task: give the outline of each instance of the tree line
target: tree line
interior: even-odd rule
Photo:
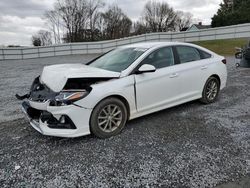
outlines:
[[[46,23],[48,30],[41,30],[31,38],[34,46],[43,46],[62,43],[95,41],[115,39],[152,32],[157,32],[180,31],[190,26],[192,19],[192,14],[179,11],[176,11],[165,2],[159,2],[155,0],[149,0],[145,5],[139,21],[134,22],[116,5],[106,5],[103,0],[57,0],[54,6],[53,10],[47,11],[45,14]]]
[[[217,14],[214,15],[212,19],[212,27],[216,27],[234,25],[238,24],[249,23],[250,21],[250,0],[223,0],[223,3],[220,4],[220,7],[217,13]]]

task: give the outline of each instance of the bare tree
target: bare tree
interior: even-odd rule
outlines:
[[[118,38],[128,37],[130,35],[132,24],[132,22],[129,17],[124,14],[123,15],[121,20],[120,21],[120,25],[119,23],[120,27],[120,30],[118,30],[119,32],[119,36]]]
[[[59,10],[50,10],[52,11],[48,11],[45,13],[45,17],[47,21],[47,26],[48,24],[49,29],[52,33],[53,35],[54,43],[58,44],[61,43],[61,29],[62,25],[60,15],[58,11]]]
[[[106,12],[102,14],[103,19],[103,23],[104,35],[106,39],[114,39],[129,36],[132,24],[132,22],[122,11],[117,5],[112,5],[114,6],[110,6]]]
[[[55,43],[61,43],[61,34],[65,29],[64,36],[64,41],[67,42],[93,41],[99,39],[101,24],[100,26],[102,16],[100,10],[104,5],[103,0],[57,0],[54,6],[54,10],[48,11],[46,12],[45,16],[47,23],[50,28],[50,30],[53,34]]]
[[[131,34],[135,35],[139,35],[147,33],[148,28],[146,24],[143,20],[139,20],[135,22],[134,21],[133,28],[133,33]]]
[[[179,31],[181,31],[185,29],[189,28],[192,22],[193,15],[191,13],[187,12],[178,11],[177,13],[176,26],[178,28],[175,28]]]
[[[35,46],[47,46],[52,45],[52,36],[50,32],[45,30],[41,30],[39,31],[38,32],[38,33],[32,36],[32,44]]]
[[[160,2],[153,0],[155,1],[148,1],[145,6],[144,9],[143,14],[143,18],[146,23],[148,28],[150,32],[159,32],[174,31],[175,29],[175,24],[177,16],[174,10],[165,2]]]
[[[148,32],[163,32],[179,30],[191,24],[191,14],[180,12],[176,13],[167,3],[154,0],[152,1],[148,1],[144,8],[141,20],[134,23],[132,29],[132,22],[128,16],[116,5],[109,6],[105,12],[102,12],[104,5],[105,7],[104,0],[57,0],[53,10],[46,12],[45,16],[50,30],[53,36],[54,43],[60,43],[62,39],[66,42],[73,42],[94,41],[106,39],[113,39],[125,37],[132,35],[141,34]]]
[[[88,16],[87,5],[86,0],[58,0],[56,4],[55,3],[55,8],[58,12],[60,17],[62,20],[62,26],[66,28],[66,32],[65,39],[66,42],[77,42],[82,41],[82,38],[84,38],[84,31],[86,28]]]
[[[97,40],[95,39],[95,35],[98,31],[96,30],[99,30],[100,32],[101,28],[100,29],[101,25],[100,26],[101,19],[101,14],[100,9],[104,7],[105,4],[104,4],[102,0],[88,0],[87,4],[88,14],[88,26],[90,30],[91,40],[92,41]]]

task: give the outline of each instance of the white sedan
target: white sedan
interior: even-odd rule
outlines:
[[[225,58],[199,46],[187,43],[167,42],[159,42],[155,43],[141,43],[124,46],[111,51],[93,60],[86,65],[82,64],[63,64],[44,67],[42,74],[34,80],[29,93],[23,96],[16,95],[18,99],[24,100],[22,108],[29,119],[30,123],[36,130],[45,135],[64,137],[76,137],[86,135],[92,133],[100,138],[107,138],[116,135],[121,132],[127,121],[148,114],[194,100],[199,99],[206,104],[214,102],[217,98],[220,90],[226,86],[227,75],[226,62]]]

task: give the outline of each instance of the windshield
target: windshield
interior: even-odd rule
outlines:
[[[92,62],[88,65],[90,66],[107,70],[111,71],[120,72],[124,70],[130,66],[134,61],[144,53],[147,49],[141,48],[120,48],[113,50]]]

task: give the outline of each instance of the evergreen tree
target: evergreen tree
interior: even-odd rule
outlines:
[[[220,7],[216,15],[213,16],[212,21],[212,27],[216,27],[232,25],[247,23],[249,23],[250,21],[250,0],[224,0],[223,3],[220,4]]]

